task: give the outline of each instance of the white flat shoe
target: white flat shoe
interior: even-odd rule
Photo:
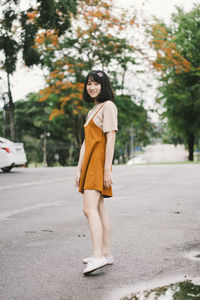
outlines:
[[[112,263],[113,265],[114,261],[113,256],[108,256],[110,257],[105,257],[107,260],[107,264],[111,265]],[[83,258],[83,263],[87,264],[88,263],[93,259],[93,257],[89,257],[87,258]]]
[[[85,275],[90,273],[94,271],[103,267],[108,264],[108,262],[106,258],[104,257],[100,258],[92,258],[88,263],[86,268],[84,269],[83,274],[85,274]]]

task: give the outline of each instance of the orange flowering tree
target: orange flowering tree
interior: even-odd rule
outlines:
[[[6,132],[6,136],[12,138],[10,139],[15,140],[14,102],[12,96],[10,75],[14,73],[16,69],[17,61],[19,57],[18,53],[22,53],[23,60],[28,67],[39,63],[44,64],[43,59],[36,50],[34,46],[34,40],[37,34],[41,32],[46,32],[47,34],[53,30],[56,32],[57,36],[61,36],[69,29],[72,15],[76,13],[77,0],[70,1],[44,0],[29,1],[13,0],[9,0],[5,1],[1,1],[0,43],[0,54],[1,58],[0,65],[0,70],[6,73],[7,83],[7,94],[9,102],[7,106],[7,112],[9,116],[9,120],[10,134]],[[52,40],[52,44],[57,41]]]
[[[162,74],[165,74],[170,72],[171,71],[176,73],[187,72],[189,71],[191,67],[191,63],[182,55],[180,50],[176,42],[176,37],[173,33],[173,32],[168,31],[166,26],[159,24],[154,24],[152,27],[152,39],[150,42],[151,47],[153,47],[156,52],[156,57],[155,59],[150,61],[154,68],[158,71],[162,72]]]
[[[151,61],[153,67],[160,73],[160,85],[159,90],[161,95],[157,100],[162,103],[165,109],[163,116],[167,117],[168,123],[172,131],[183,140],[189,152],[188,159],[192,161],[195,143],[199,148],[200,132],[200,103],[199,99],[200,89],[200,51],[200,40],[198,35],[200,23],[200,5],[194,5],[193,9],[189,12],[185,13],[182,9],[178,8],[176,14],[173,15],[171,24],[169,27],[159,24],[154,25],[152,31],[152,39],[151,44],[156,53],[155,59]]]
[[[115,7],[112,0],[107,1],[103,0],[85,0],[79,2],[76,17],[72,18],[72,30],[67,32],[64,37],[59,37],[55,30],[48,31],[44,31],[37,35],[34,47],[42,57],[43,61],[50,71],[46,79],[46,87],[40,91],[40,101],[49,101],[52,109],[50,120],[53,120],[56,116],[63,115],[63,118],[70,118],[75,126],[74,136],[76,136],[76,144],[80,145],[83,138],[82,126],[84,122],[88,107],[82,100],[82,94],[85,76],[90,70],[99,68],[105,70],[110,76],[115,89],[123,90],[123,83],[124,75],[130,65],[135,64],[134,53],[138,50],[134,46],[127,38],[127,31],[134,30],[138,26],[134,12],[120,11]]]

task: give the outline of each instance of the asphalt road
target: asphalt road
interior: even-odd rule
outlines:
[[[185,149],[184,145],[179,145],[175,146],[171,144],[161,144],[157,143],[159,144],[149,145],[147,146],[144,153],[139,155],[142,158],[148,163],[157,162],[180,162],[187,161],[188,159],[188,151]]]
[[[82,258],[91,254],[91,248],[90,237],[87,222],[82,212],[82,197],[77,191],[74,184],[75,167],[60,168],[15,169],[9,174],[0,173],[0,300],[68,300],[72,299],[76,300],[118,300],[125,292],[124,288],[129,288],[143,282],[165,278],[180,276],[200,276],[200,262],[187,259],[184,255],[192,251],[200,251],[200,195],[199,182],[200,166],[188,164],[180,165],[167,165],[113,166],[114,186],[114,199],[105,199],[112,225],[112,246],[115,262],[113,266],[108,266],[86,277],[82,273],[83,267]]]

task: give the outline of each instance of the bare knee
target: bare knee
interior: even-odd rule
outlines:
[[[83,212],[86,217],[88,217],[88,211],[87,207],[83,207]]]
[[[83,208],[83,212],[84,214],[87,218],[96,213],[97,211],[97,209],[93,208],[89,208],[85,206]]]
[[[84,215],[88,218],[89,217],[97,212],[98,212],[98,206],[100,197],[100,193],[98,191],[94,190],[85,190],[84,192],[84,196],[83,211]]]

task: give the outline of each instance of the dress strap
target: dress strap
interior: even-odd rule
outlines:
[[[92,110],[90,110],[88,114],[87,119],[88,119],[91,114]]]
[[[103,104],[96,112],[91,119],[93,119],[102,108],[103,107],[105,103],[103,103]]]

